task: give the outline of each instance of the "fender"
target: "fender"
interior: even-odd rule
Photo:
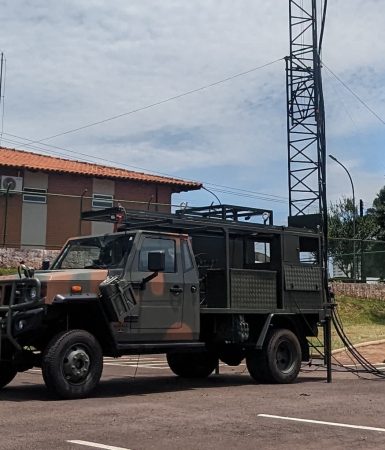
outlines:
[[[255,347],[258,350],[262,350],[269,329],[271,325],[274,325],[274,319],[278,319],[275,321],[275,325],[283,326],[293,331],[296,335],[300,343],[303,356],[303,360],[306,361],[309,359],[309,347],[307,343],[305,335],[300,331],[302,330],[300,325],[296,319],[295,315],[290,313],[288,314],[276,314],[272,313],[267,316],[258,339],[257,343]],[[286,320],[283,324],[282,320]],[[290,323],[291,326],[286,326]],[[278,322],[281,321],[281,324]]]
[[[114,335],[111,326],[112,321],[109,318],[100,297],[95,294],[85,294],[65,295],[57,294],[54,299],[51,308],[56,309],[64,309],[67,318],[68,328],[75,328],[84,329],[90,332],[98,339],[100,344],[103,348],[104,354],[115,356],[119,353]]]
[[[268,331],[271,324],[272,318],[274,317],[274,313],[272,313],[268,315],[263,326],[260,334],[255,348],[259,350],[261,350],[263,347],[264,342]]]

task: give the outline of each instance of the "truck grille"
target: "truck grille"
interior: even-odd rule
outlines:
[[[12,288],[12,284],[4,284],[0,285],[0,306],[5,306],[9,305],[10,301]]]
[[[14,283],[15,285],[15,296],[13,304],[18,304],[23,303],[30,300],[28,296],[31,288],[37,286],[37,280],[33,279],[23,279],[21,280],[0,282],[0,306],[9,306],[11,302],[12,290]]]

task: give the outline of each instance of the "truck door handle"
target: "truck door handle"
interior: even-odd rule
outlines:
[[[170,288],[170,292],[171,292],[175,294],[179,294],[183,292],[183,289],[181,287],[177,286],[172,286],[174,287]]]

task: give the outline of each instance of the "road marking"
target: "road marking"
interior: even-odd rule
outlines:
[[[104,361],[113,362],[118,361],[116,362],[121,361],[133,363],[137,361],[139,359],[137,358],[122,358],[124,357],[117,358],[110,358],[106,357],[108,358],[104,358]],[[150,362],[165,363],[168,361],[161,359],[156,359],[150,358],[152,359],[146,358],[139,358],[140,361],[145,362]]]
[[[108,363],[104,363],[105,366],[126,367],[136,368],[153,369],[169,370],[169,367],[158,367],[160,366],[155,367],[150,365],[132,364],[126,364]]]
[[[134,365],[138,364],[154,366],[160,365],[161,366],[167,366],[168,368],[168,364],[165,362],[161,362],[137,361],[127,361],[124,360],[120,361],[105,361],[104,364],[115,365],[113,364],[126,365]]]
[[[323,425],[339,427],[358,429],[365,430],[374,431],[385,432],[385,428],[381,428],[355,425],[342,423],[330,422],[314,420],[297,418],[282,416],[273,415],[265,414],[258,414],[259,417],[269,418],[276,419],[301,422]]]
[[[108,450],[131,450],[127,448],[113,446],[92,442],[80,440],[67,440],[66,442],[90,447]]]

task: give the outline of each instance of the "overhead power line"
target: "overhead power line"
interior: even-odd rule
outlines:
[[[264,68],[284,59],[280,58],[262,65],[217,81],[154,103],[114,116],[54,135],[38,140],[23,137],[9,133],[2,133],[5,135],[14,138],[22,140],[22,142],[11,139],[2,138],[4,141],[15,145],[23,145],[35,150],[49,155],[52,154],[68,158],[69,154],[76,155],[77,159],[87,162],[91,162],[90,159],[110,163],[115,165],[128,167],[128,168],[169,177],[176,177],[173,175],[157,172],[141,167],[130,165],[124,163],[84,153],[45,143],[44,141],[50,139],[94,126],[145,110],[183,97],[227,82],[236,78],[244,76],[253,72]],[[202,182],[218,192],[248,198],[256,198],[260,200],[282,203],[287,201],[286,197],[269,194],[210,183]],[[44,148],[34,144],[41,144],[50,149]],[[59,150],[68,154],[58,152],[51,149]]]
[[[39,143],[72,133],[76,132],[108,122],[152,108],[178,99],[225,83],[237,78],[241,77],[274,64],[277,62],[284,60],[284,58],[280,58],[275,60],[253,68],[214,82],[202,86],[158,101],[135,109],[112,116],[106,118],[98,121],[83,125],[79,127],[62,132],[31,142],[32,144]]]
[[[328,70],[330,74],[334,76],[345,88],[347,90],[368,110],[371,113],[384,125],[385,125],[385,120],[375,111],[357,94],[336,74],[323,62],[322,61],[323,66]]]
[[[217,184],[200,180],[190,180],[193,181],[197,181],[209,186],[213,190],[220,193],[232,195],[245,198],[254,198],[260,200],[281,203],[287,203],[287,197],[264,193]],[[67,152],[85,156],[106,162],[112,163],[118,166],[123,166],[132,169],[145,171],[151,174],[175,178],[178,178],[173,175],[165,173],[153,171],[140,167],[126,164],[125,163],[107,159],[69,150],[62,147],[50,145],[51,144],[43,144],[43,145]],[[66,154],[51,150],[45,149],[40,146],[25,143],[20,141],[4,138],[3,141],[14,145],[25,145],[31,147],[31,149],[47,154],[48,156],[52,154],[68,158],[69,156]],[[29,139],[7,133],[3,133],[8,136],[12,136],[19,139],[27,140]],[[77,156],[78,160],[90,163],[90,160]]]

